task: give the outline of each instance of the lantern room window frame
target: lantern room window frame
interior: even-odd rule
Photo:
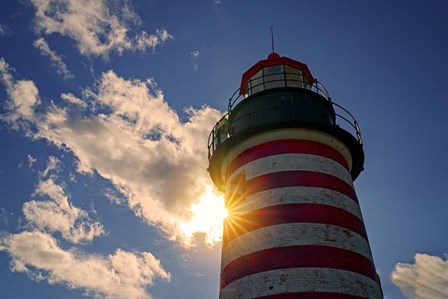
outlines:
[[[286,87],[290,87],[306,89],[312,89],[307,78],[302,70],[292,67],[286,64],[280,64],[271,66],[263,67],[252,76],[247,79],[244,97],[247,97],[253,94],[269,89]]]
[[[315,79],[313,77],[306,64],[296,61],[286,57],[281,57],[276,53],[271,53],[267,59],[259,61],[243,74],[240,89],[240,95],[246,97],[261,91],[274,88],[287,87],[292,87],[310,89],[311,85],[315,83]],[[274,71],[275,67],[279,70]]]

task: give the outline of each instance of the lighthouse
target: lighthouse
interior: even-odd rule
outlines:
[[[211,131],[208,142],[209,173],[216,187],[225,193],[225,205],[230,215],[225,219],[223,235],[219,299],[247,299],[252,298],[275,299],[330,299],[383,298],[380,281],[376,271],[358,200],[353,183],[363,169],[364,159],[363,145],[359,126],[350,112],[333,101],[324,87],[312,75],[306,64],[271,52],[267,58],[258,62],[243,74],[240,87],[229,100],[228,111]]]

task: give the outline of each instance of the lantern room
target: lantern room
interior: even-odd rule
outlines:
[[[281,57],[276,53],[271,53],[266,59],[260,61],[243,74],[240,89],[240,94],[246,97],[265,90],[269,89],[285,87],[293,87],[297,88],[310,89],[315,80],[314,79],[306,65],[302,63],[286,57]]]

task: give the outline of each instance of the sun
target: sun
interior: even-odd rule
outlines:
[[[191,220],[180,225],[182,231],[189,239],[196,233],[205,233],[206,237],[206,243],[209,245],[213,245],[222,240],[223,226],[224,219],[228,216],[228,212],[224,206],[224,195],[215,190],[212,186],[208,186],[203,194],[199,197],[199,202],[191,206],[191,211],[193,215]]]

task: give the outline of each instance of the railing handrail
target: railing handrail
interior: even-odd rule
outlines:
[[[334,102],[332,102],[333,107],[336,107],[340,109],[346,113],[350,118],[350,119],[339,114],[340,113],[335,113],[337,117],[344,120],[350,125],[353,127],[356,133],[356,137],[359,143],[362,144],[363,144],[362,139],[360,126],[355,118],[347,109],[340,105]]]
[[[315,90],[307,89],[319,94],[329,101],[335,111],[335,116],[339,119],[343,120],[354,129],[354,133],[355,134],[351,133],[357,140],[360,144],[363,144],[360,127],[358,123],[352,114],[346,109],[342,106],[332,101],[331,97],[323,85],[315,79],[315,82],[312,84],[306,83],[315,88]],[[215,125],[209,135],[208,140],[208,158],[210,159],[218,145],[224,141],[221,141],[217,144],[215,144],[216,139],[222,137],[217,135],[218,129],[222,129],[220,133],[224,132],[227,136],[226,138],[230,137],[232,133],[229,129],[224,131],[223,124],[227,123],[230,115],[235,105],[237,105],[243,96],[239,93],[240,89],[238,88],[229,99],[228,110]],[[268,83],[279,81],[284,81],[282,80],[277,80],[273,81],[268,81]],[[287,81],[293,81],[292,79]]]
[[[328,92],[324,86],[316,79],[314,79],[314,82],[310,84],[308,81],[301,79],[296,78],[304,78],[303,75],[291,72],[286,72],[267,74],[268,75],[261,74],[263,75],[253,78],[248,81],[250,83],[257,80],[262,79],[260,83],[254,85],[250,84],[249,91],[249,95],[257,93],[251,91],[263,85],[263,90],[272,89],[274,88],[266,88],[265,85],[277,82],[282,82],[286,83],[282,87],[288,87],[288,83],[295,83],[302,84],[302,86],[307,86],[307,88],[303,88],[314,92],[322,96],[327,100],[331,102],[331,98]],[[228,112],[230,112],[236,104],[237,105],[245,96],[239,93],[240,89],[238,88],[232,95],[229,99]],[[267,81],[263,78],[277,76],[279,75],[283,75],[283,78],[278,79],[274,80],[269,80]],[[293,75],[297,77],[295,78],[291,77],[287,78],[287,75]],[[302,88],[294,86],[293,88]]]

